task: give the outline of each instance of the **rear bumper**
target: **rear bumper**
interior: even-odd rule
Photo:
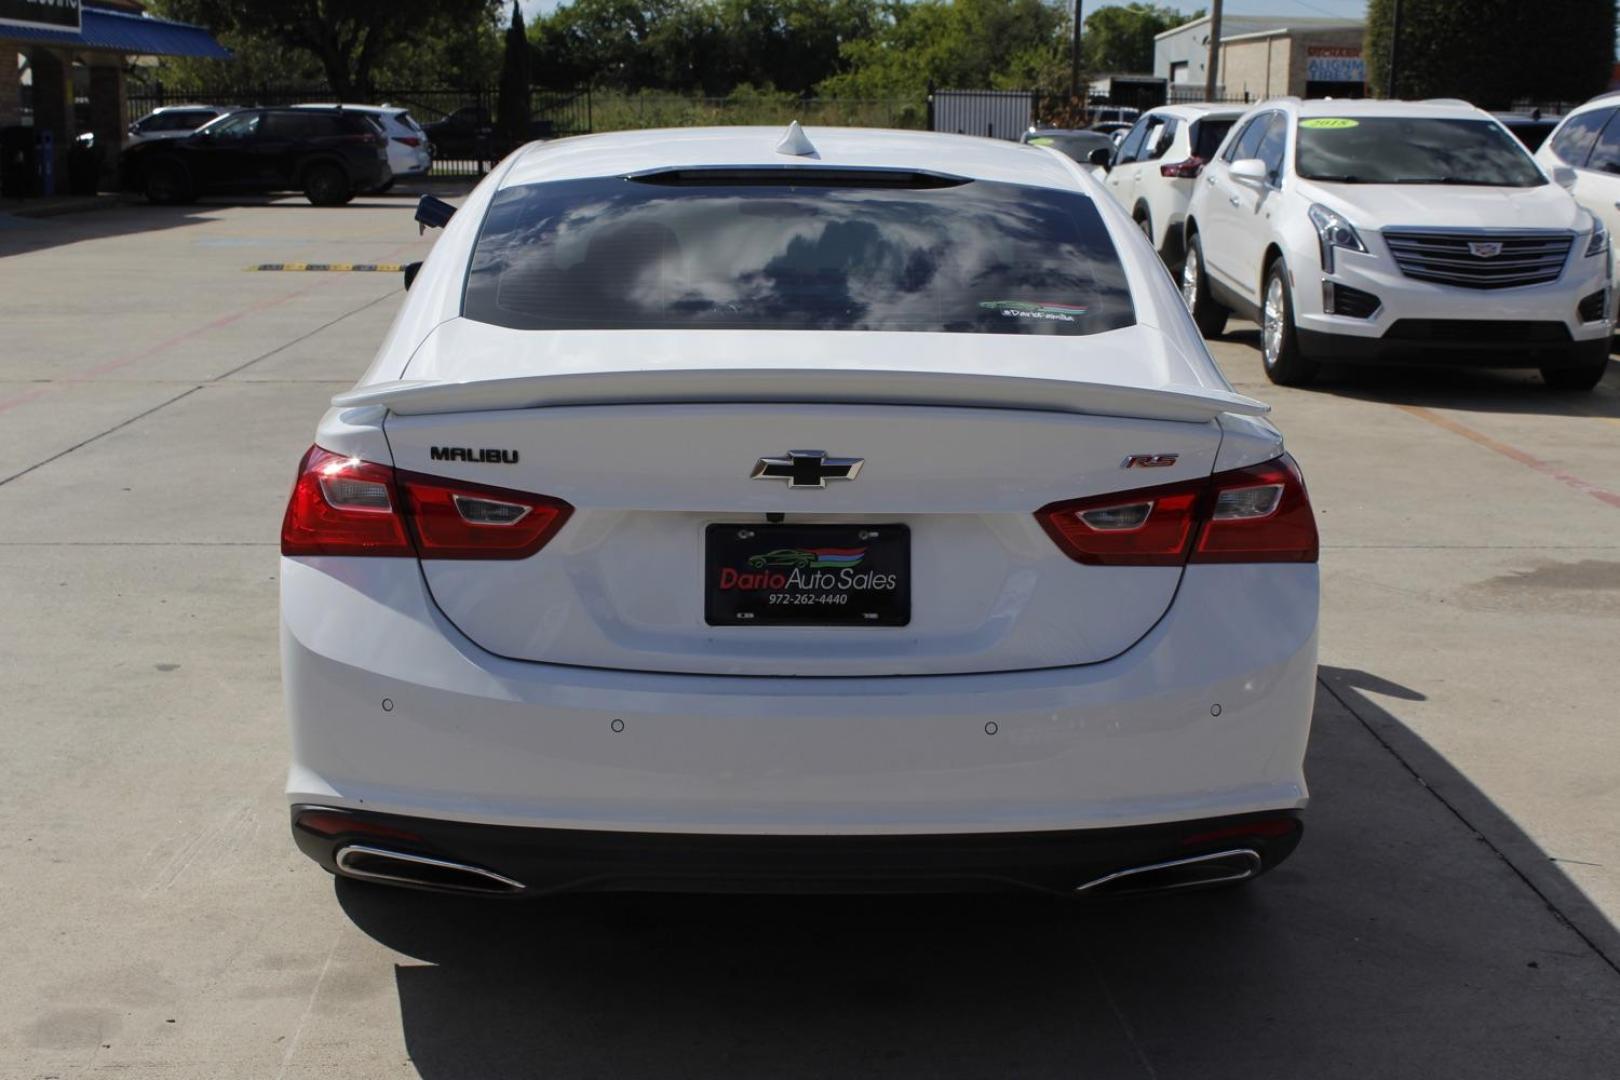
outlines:
[[[481,825],[294,805],[292,833],[299,848],[331,872],[434,890],[528,897],[566,891],[905,892],[1034,890],[1062,894],[1104,895],[1140,887],[1184,887],[1197,881],[1129,874],[1142,867],[1209,866],[1205,859],[1228,857],[1213,868],[1219,875],[1236,866],[1238,878],[1268,871],[1295,849],[1303,832],[1297,811],[1197,820],[1173,824],[1076,831],[889,836],[742,836],[584,831]],[[394,852],[435,861],[392,863],[367,855]],[[436,871],[444,863],[484,872],[446,876]],[[395,873],[411,877],[421,865],[431,868],[416,881],[394,879]]]
[[[1307,799],[1302,766],[1314,696],[1318,578],[1316,565],[1202,565],[1189,568],[1171,610],[1143,639],[1112,660],[1085,666],[999,674],[852,678],[777,678],[651,674],[518,662],[495,657],[470,642],[433,607],[413,559],[312,557],[282,559],[283,666],[293,757],[287,788],[290,802],[474,824],[634,833],[829,837],[1040,832],[1148,825],[1301,808]]]

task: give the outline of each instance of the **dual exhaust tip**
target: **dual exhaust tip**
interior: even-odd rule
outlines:
[[[510,895],[525,891],[522,883],[493,871],[466,864],[357,844],[349,844],[338,851],[335,858],[336,868],[343,874],[357,879],[465,892]]]
[[[487,895],[516,895],[527,888],[519,881],[478,866],[358,844],[348,844],[338,851],[334,861],[339,872],[355,879]],[[1254,849],[1240,848],[1124,869],[1089,880],[1073,889],[1073,895],[1088,897],[1134,895],[1232,883],[1254,877],[1263,869],[1263,859]]]
[[[1076,896],[1119,896],[1234,883],[1254,877],[1263,870],[1264,862],[1259,853],[1251,848],[1241,848],[1134,867],[1101,876],[1077,886],[1073,891]]]

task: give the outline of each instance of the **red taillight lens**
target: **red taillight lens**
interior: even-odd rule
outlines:
[[[1215,475],[1211,483],[1213,496],[1209,516],[1189,561],[1203,563],[1226,562],[1317,562],[1319,554],[1319,537],[1303,479],[1292,457],[1285,455],[1264,464]]]
[[[474,486],[441,478],[400,473],[412,530],[422,558],[483,559],[522,559],[534,554],[561,528],[573,508],[560,500],[502,489]]]
[[[414,149],[420,146],[422,141],[420,138],[414,136],[400,137],[396,136],[393,140]]]
[[[1178,162],[1161,164],[1160,169],[1162,177],[1190,179],[1198,176],[1206,162],[1201,157],[1191,156],[1186,159]]]
[[[425,559],[522,559],[534,554],[560,529],[573,510],[567,503],[547,497],[410,473],[398,473],[392,468],[333,453],[315,445],[305,456],[282,524],[283,555],[418,556]]]
[[[1318,557],[1318,539],[1314,518],[1300,473],[1290,456],[1285,455],[1262,465],[1220,473],[1205,479],[1051,504],[1037,512],[1037,520],[1069,558],[1086,564],[1128,566],[1172,566],[1192,562],[1315,562]]]
[[[1038,521],[1070,558],[1083,563],[1102,565],[1165,566],[1183,564],[1198,520],[1197,507],[1204,494],[1205,481],[1142,489],[1053,504],[1037,512]]]
[[[335,454],[315,445],[304,455],[283,521],[281,550],[284,555],[334,555],[411,556],[415,554],[405,533],[391,468]]]

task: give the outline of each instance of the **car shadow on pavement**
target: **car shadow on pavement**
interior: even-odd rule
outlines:
[[[65,245],[208,223],[211,208],[205,205],[155,206],[139,203],[120,204],[40,217],[28,216],[28,202],[0,202],[0,259]]]
[[[1308,391],[1379,403],[1481,412],[1601,418],[1620,418],[1620,363],[1611,357],[1608,373],[1595,389],[1588,391],[1556,391],[1549,389],[1534,369],[1473,368],[1459,365],[1389,365],[1363,366],[1324,364]],[[1244,324],[1222,336],[1222,340],[1250,346],[1258,353],[1260,349],[1259,331]]]
[[[1358,672],[1325,668],[1308,764],[1314,796],[1302,849],[1275,873],[1240,889],[1077,906],[1039,897],[782,897],[606,895],[511,903],[415,894],[338,880],[337,899],[360,930],[407,957],[395,966],[404,1043],[424,1078],[613,1076],[1312,1077],[1480,1076],[1591,1077],[1620,1073],[1620,974],[1590,938],[1608,923],[1570,883],[1554,890],[1544,879],[1563,876],[1489,800],[1366,695],[1421,699],[1421,693]],[[1539,857],[1543,867],[1529,880],[1503,858]]]

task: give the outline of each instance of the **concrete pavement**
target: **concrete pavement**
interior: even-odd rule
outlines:
[[[1301,392],[1266,385],[1247,327],[1212,347],[1238,388],[1270,400],[1311,485],[1324,536],[1323,680],[1309,765],[1314,797],[1306,842],[1292,862],[1246,891],[1080,910],[1030,900],[581,897],[530,906],[474,902],[335,883],[291,849],[281,792],[285,755],[275,651],[276,531],[292,472],[327,398],[365,367],[402,295],[395,274],[245,274],[249,263],[405,261],[426,252],[402,199],[321,211],[293,199],[246,206],[136,207],[0,228],[0,833],[0,1077],[588,1076],[1591,1077],[1620,1074],[1620,757],[1612,683],[1620,606],[1620,411],[1620,370],[1594,395],[1551,395],[1528,374],[1356,375]]]

